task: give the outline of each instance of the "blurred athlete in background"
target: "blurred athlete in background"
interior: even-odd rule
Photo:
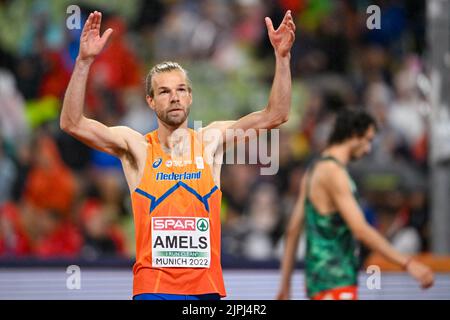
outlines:
[[[307,170],[301,182],[300,193],[287,228],[284,257],[282,263],[282,276],[278,299],[289,299],[291,278],[295,260],[300,232],[304,225],[306,234],[305,273],[306,294],[311,300],[331,299],[335,300],[348,299],[357,299],[357,281],[359,264],[358,249],[355,239],[381,254],[392,262],[403,267],[424,289],[433,285],[433,274],[430,268],[408,256],[402,254],[396,250],[372,227],[366,221],[364,215],[356,199],[356,186],[345,168],[350,161],[360,159],[370,151],[372,142],[376,132],[376,125],[374,120],[367,112],[346,110],[339,113],[328,141],[328,146]]]

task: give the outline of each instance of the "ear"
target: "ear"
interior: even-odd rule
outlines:
[[[352,149],[358,146],[359,144],[359,139],[355,134],[353,137],[347,140],[347,146],[348,146]]]
[[[146,99],[147,103],[152,110],[156,109],[155,108],[155,103],[154,98],[150,97],[152,96],[146,95]]]
[[[193,100],[192,91],[191,89],[189,92],[189,106],[192,105]]]

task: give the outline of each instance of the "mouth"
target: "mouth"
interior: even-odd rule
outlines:
[[[184,110],[180,108],[173,108],[175,109],[171,109],[167,112],[169,113],[176,112],[180,111],[178,112],[183,112]]]

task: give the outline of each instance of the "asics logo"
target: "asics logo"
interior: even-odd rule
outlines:
[[[162,161],[162,158],[159,158],[157,159],[153,162],[152,167],[156,169],[157,168],[161,165]]]

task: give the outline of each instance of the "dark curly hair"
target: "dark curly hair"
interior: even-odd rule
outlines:
[[[362,137],[366,133],[368,129],[372,126],[377,130],[377,125],[375,119],[371,115],[364,111],[358,110],[344,109],[337,114],[334,126],[330,135],[328,139],[328,145],[333,145],[341,143],[356,136],[357,137]]]

